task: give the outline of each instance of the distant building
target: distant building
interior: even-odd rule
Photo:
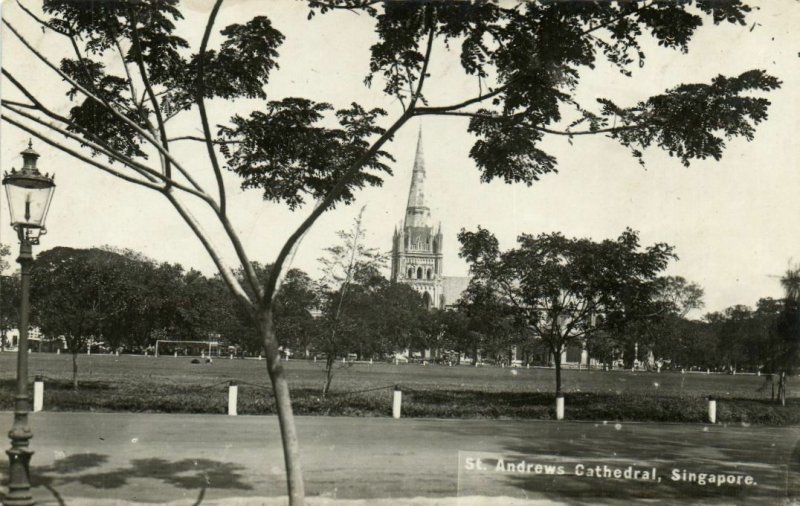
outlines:
[[[452,277],[444,276],[443,259],[443,240],[441,222],[437,222],[434,228],[425,188],[426,172],[420,130],[404,221],[394,231],[392,246],[391,267],[391,280],[409,285],[419,293],[426,307],[442,309],[455,304],[469,283],[469,277]]]

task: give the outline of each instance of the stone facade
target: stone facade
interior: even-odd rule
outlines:
[[[446,303],[443,286],[442,243],[441,223],[433,224],[425,190],[426,173],[420,132],[413,169],[405,217],[401,225],[395,228],[392,245],[391,272],[391,280],[407,284],[419,292],[428,308],[443,308]]]

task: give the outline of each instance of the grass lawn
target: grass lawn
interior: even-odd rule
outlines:
[[[393,386],[398,385],[404,393],[403,411],[406,416],[424,417],[499,418],[554,418],[554,369],[493,367],[397,365],[381,363],[337,366],[332,395],[325,399],[319,398],[323,377],[323,362],[289,361],[286,365],[297,414],[320,414],[354,416],[389,416]],[[31,376],[42,375],[45,379],[45,410],[225,413],[227,408],[226,385],[231,380],[239,383],[239,413],[273,413],[271,390],[266,374],[266,361],[216,358],[212,364],[191,364],[191,358],[96,355],[78,356],[80,391],[71,390],[71,356],[31,353],[29,369]],[[718,397],[718,420],[722,422],[780,424],[800,423],[800,403],[797,398],[790,399],[788,408],[782,409],[770,404],[770,388],[764,388],[766,378],[753,375],[726,375],[670,372],[656,373],[621,371],[612,372],[564,370],[563,381],[566,398],[566,418],[590,420],[635,420],[703,422],[706,411],[706,396]],[[0,353],[0,409],[11,409],[16,353]]]

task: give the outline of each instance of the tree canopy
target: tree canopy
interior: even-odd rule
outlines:
[[[556,366],[556,393],[561,393],[560,370],[561,355],[568,345],[580,344],[602,330],[618,330],[635,321],[656,316],[651,313],[659,275],[674,256],[671,246],[662,243],[642,248],[636,231],[626,230],[617,239],[598,242],[587,239],[569,239],[558,233],[519,236],[517,248],[501,252],[496,237],[487,230],[480,228],[475,232],[460,231],[461,254],[469,263],[473,278],[471,283],[489,287],[520,323],[534,331],[535,336],[547,344]]]

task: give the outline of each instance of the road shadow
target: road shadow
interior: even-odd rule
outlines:
[[[166,485],[186,490],[198,490],[198,495],[195,504],[201,504],[208,489],[233,490],[251,490],[252,486],[245,482],[242,472],[246,467],[238,464],[202,458],[173,461],[161,458],[132,459],[128,465],[107,470],[109,459],[108,455],[96,453],[72,454],[49,465],[32,466],[32,486],[46,488],[53,496],[58,504],[63,504],[64,501],[59,490],[68,484],[78,484],[100,490],[112,490],[119,489],[129,484],[131,480],[142,479],[156,480]]]

